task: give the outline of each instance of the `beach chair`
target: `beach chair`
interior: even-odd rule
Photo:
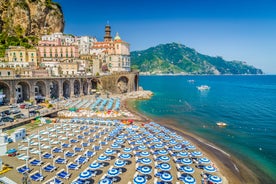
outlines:
[[[69,179],[69,178],[71,174],[66,172],[66,170],[65,172],[63,168],[62,170],[57,173],[57,176],[62,179]]]
[[[34,181],[38,181],[36,182],[41,181],[44,179],[44,178],[42,174],[37,171],[35,173],[31,174],[30,173],[30,178]]]
[[[56,153],[62,153],[63,150],[59,148],[55,147],[54,149],[53,147],[53,152]]]
[[[54,166],[49,164],[48,162],[47,166],[46,164],[42,169],[47,172],[52,172],[58,168]]]
[[[78,170],[80,167],[80,165],[70,162],[67,166],[68,169],[71,170]]]
[[[60,164],[64,164],[68,161],[66,159],[58,157],[55,161],[55,163]]]
[[[30,161],[30,165],[35,166],[40,166],[43,162],[40,160],[34,159]]]
[[[82,152],[83,150],[83,148],[77,147],[75,147],[74,150],[76,152]]]
[[[87,157],[91,158],[92,157],[96,154],[95,152],[87,150],[84,155]]]
[[[30,168],[25,165],[21,166],[20,166],[15,169],[20,173],[23,174],[30,171]]]
[[[52,159],[54,156],[53,155],[49,153],[46,153],[41,156],[45,159]]]
[[[72,152],[71,152],[67,151],[65,154],[66,157],[73,157],[77,154]]]

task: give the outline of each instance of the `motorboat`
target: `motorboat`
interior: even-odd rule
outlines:
[[[197,89],[201,91],[209,90],[211,88],[209,86],[205,85],[200,85],[202,86],[197,86]]]
[[[228,125],[224,122],[217,122],[216,124],[220,127],[224,127]]]
[[[196,81],[192,80],[186,80],[190,83],[194,83]]]

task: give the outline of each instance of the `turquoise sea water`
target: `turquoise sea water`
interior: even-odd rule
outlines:
[[[149,101],[138,101],[137,106],[138,110],[148,116],[169,119],[180,125],[187,130],[200,136],[212,142],[246,163],[254,170],[259,177],[264,178],[265,183],[276,183],[276,76],[270,76],[267,75],[263,76],[140,76],[140,84],[144,89],[153,91],[155,95]],[[200,85],[207,85],[212,88],[207,91],[200,91],[195,87]],[[215,123],[221,120],[229,125],[225,128],[219,128]],[[188,83],[190,79],[194,80],[194,83]]]

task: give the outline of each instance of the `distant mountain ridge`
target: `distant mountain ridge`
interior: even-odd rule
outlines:
[[[217,75],[224,74],[263,74],[263,71],[252,66],[247,65],[245,62],[239,61],[227,61],[220,57],[213,57],[199,53],[195,50],[184,45],[176,43],[170,43],[166,44],[161,44],[142,51],[135,51],[131,52],[131,60],[133,69],[139,69],[141,73],[152,74],[213,74]]]

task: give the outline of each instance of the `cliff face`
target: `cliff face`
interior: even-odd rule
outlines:
[[[5,33],[9,36],[40,36],[45,33],[49,34],[55,32],[63,32],[64,28],[64,18],[61,7],[56,3],[55,3],[50,0],[0,0],[0,33]]]

